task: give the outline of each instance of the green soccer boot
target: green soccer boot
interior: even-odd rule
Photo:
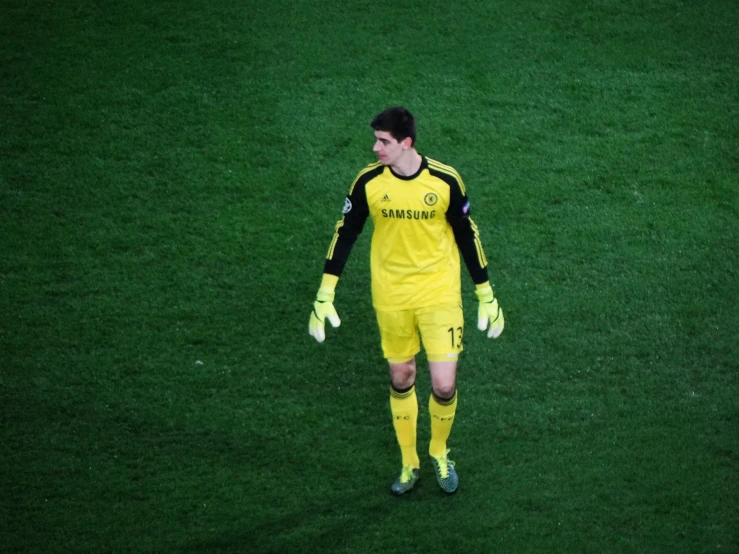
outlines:
[[[454,462],[448,459],[447,455],[450,451],[447,449],[446,453],[442,456],[436,457],[432,456],[431,458],[434,464],[437,481],[441,489],[448,494],[454,493],[458,487],[458,476],[454,467]]]
[[[419,477],[419,469],[406,466],[404,466],[400,475],[392,485],[391,488],[391,492],[395,495],[401,495],[411,491]]]

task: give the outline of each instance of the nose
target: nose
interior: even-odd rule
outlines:
[[[382,148],[380,141],[376,141],[373,147],[373,151],[379,153]]]

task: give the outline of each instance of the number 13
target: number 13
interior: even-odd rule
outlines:
[[[453,328],[455,327],[449,327],[448,331],[451,337],[451,344],[453,349],[461,348],[462,344],[463,336],[463,328],[461,327]]]

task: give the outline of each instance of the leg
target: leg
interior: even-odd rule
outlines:
[[[429,307],[419,312],[419,326],[427,354],[432,387],[432,394],[429,400],[429,410],[431,417],[431,440],[429,451],[432,457],[438,458],[446,455],[447,448],[446,443],[450,433],[457,405],[456,376],[459,356],[463,349],[464,320],[461,305]]]
[[[408,361],[399,363],[389,360],[391,381],[390,394],[390,403],[396,437],[401,451],[402,461],[402,467],[401,474],[391,486],[392,494],[400,495],[409,492],[414,486],[418,478],[420,463],[417,451],[417,429],[418,403],[414,385],[416,372],[415,357]]]
[[[445,493],[454,493],[458,487],[458,477],[453,464],[447,457],[448,451],[447,442],[455,417],[457,401],[456,378],[458,357],[462,350],[464,323],[461,304],[454,306],[433,307],[419,316],[419,325],[427,353],[432,386],[432,393],[429,399],[429,411],[431,418],[431,438],[429,446],[429,453],[434,464],[438,484]]]
[[[429,399],[429,411],[431,418],[431,440],[428,453],[433,457],[445,456],[447,451],[447,441],[453,424],[457,403],[456,378],[457,362],[441,361],[429,361],[432,386],[432,394]]]
[[[390,399],[391,412],[393,417],[393,423],[402,457],[402,463],[404,467],[416,468],[420,467],[420,461],[418,457],[416,445],[418,408],[418,403],[415,388],[416,366],[415,357],[407,361],[399,363],[389,360],[391,384]]]
[[[436,362],[430,361],[430,368],[433,390],[429,400],[429,411],[431,418],[431,438],[429,450],[436,472],[437,481],[441,489],[447,493],[454,493],[458,487],[458,478],[453,462],[448,459],[447,441],[454,421],[457,403],[457,393],[455,385],[456,362]]]
[[[387,312],[377,311],[377,317],[382,343],[383,353],[388,361],[391,385],[390,390],[390,405],[394,428],[402,457],[402,468],[400,477],[393,483],[391,489],[394,494],[402,494],[411,490],[418,478],[419,459],[416,446],[418,403],[414,385],[416,377],[416,366],[415,355],[420,351],[420,342],[415,323],[413,311],[403,311]]]

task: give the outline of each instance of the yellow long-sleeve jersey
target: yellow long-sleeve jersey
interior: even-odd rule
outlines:
[[[340,276],[356,239],[361,232],[368,217],[372,219],[374,226],[371,247],[371,272],[373,305],[378,310],[397,310],[461,302],[460,269],[460,251],[474,283],[480,284],[488,280],[486,259],[476,225],[470,217],[470,205],[461,176],[452,167],[423,156],[421,167],[415,175],[405,177],[394,173],[391,168],[378,163],[371,164],[361,171],[351,186],[327,256],[324,273]]]

